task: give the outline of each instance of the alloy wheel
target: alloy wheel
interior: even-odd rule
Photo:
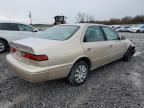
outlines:
[[[78,83],[82,83],[86,78],[88,70],[87,69],[85,65],[80,65],[76,68],[75,73],[75,81]]]

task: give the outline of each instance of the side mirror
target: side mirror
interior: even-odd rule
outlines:
[[[126,37],[122,35],[121,38],[121,40],[125,40],[126,38]]]
[[[39,32],[37,30],[33,29],[32,31],[35,32]]]

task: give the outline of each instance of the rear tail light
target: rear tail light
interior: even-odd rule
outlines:
[[[23,57],[31,60],[38,61],[44,61],[48,60],[48,57],[45,55],[36,55],[28,53],[24,53],[23,51],[22,55]]]
[[[12,47],[10,48],[10,52],[15,53],[16,51],[16,49]]]

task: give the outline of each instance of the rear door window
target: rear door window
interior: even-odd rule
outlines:
[[[33,30],[33,28],[23,24],[17,24],[18,26],[19,31],[23,31],[32,32]]]
[[[13,31],[19,31],[17,25],[18,24],[10,23],[1,23],[0,26],[0,30],[4,30]]]
[[[98,27],[100,26],[91,26],[87,28],[84,39],[84,42],[90,42],[103,41],[105,40],[104,36],[100,28]]]

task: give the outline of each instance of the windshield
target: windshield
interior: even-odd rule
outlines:
[[[79,28],[79,26],[67,25],[57,25],[59,26],[54,26],[41,33],[39,36],[39,38],[43,38],[51,40],[60,40],[61,41],[69,39]]]

